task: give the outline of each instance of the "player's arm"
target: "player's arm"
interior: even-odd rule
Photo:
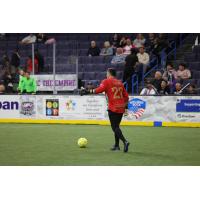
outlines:
[[[106,85],[106,80],[103,80],[100,85],[100,86],[95,89],[88,89],[90,90],[83,88],[82,87],[81,94],[81,95],[92,94],[98,94],[106,91],[107,83]]]

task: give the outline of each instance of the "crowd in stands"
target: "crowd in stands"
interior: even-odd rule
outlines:
[[[198,93],[195,84],[188,81],[191,77],[191,73],[190,71],[184,63],[179,64],[177,71],[171,63],[170,62],[169,65],[168,63],[164,72],[158,71],[155,72],[154,77],[152,80],[146,80],[146,84],[145,86],[140,93],[140,95],[183,95],[181,94],[190,95],[195,95]]]
[[[131,78],[133,74],[137,74],[141,85],[142,75],[150,69],[150,62],[152,58],[157,58],[158,62],[160,62],[160,53],[164,48],[166,52],[170,47],[170,43],[167,37],[167,34],[162,33],[158,34],[150,33],[145,38],[143,34],[137,34],[136,37],[127,36],[124,34],[114,34],[110,39],[106,40],[102,46],[98,46],[98,41],[91,41],[87,52],[85,56],[92,57],[97,56],[108,57],[106,56],[112,57],[110,65],[113,66],[119,66],[123,67],[123,82],[128,82],[128,88],[131,92]],[[184,80],[191,79],[191,72],[184,63],[180,64],[176,70],[170,62],[166,67],[165,71],[156,71],[153,80],[147,80],[146,85],[142,90],[140,94],[143,95],[163,95],[176,94],[174,95],[183,94],[196,94],[195,85],[192,84],[184,90],[181,90],[185,83]],[[5,92],[7,93],[18,92],[18,85],[21,76],[19,71],[23,70],[30,74],[33,70],[33,66],[32,54],[27,59],[26,66],[20,66],[20,53],[18,49],[15,49],[10,58],[5,53],[2,57],[0,65],[2,66],[0,72],[0,93]],[[54,38],[42,33],[30,34],[18,42],[21,45],[25,45],[35,43],[51,44],[57,42]],[[37,49],[35,50],[34,65],[35,73],[42,72],[45,66],[44,59]]]

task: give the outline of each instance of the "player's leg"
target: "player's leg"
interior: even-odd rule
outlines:
[[[110,111],[108,111],[109,118],[111,125],[111,127],[113,131],[115,139],[115,143],[113,147],[112,146],[111,150],[120,150],[119,145],[119,138],[117,134],[116,136],[115,127],[115,120],[113,119],[114,117],[113,113]]]
[[[123,142],[124,146],[124,152],[128,152],[129,143],[125,138],[123,135],[121,130],[120,127],[119,128],[123,115],[124,114],[114,113],[110,111],[109,110],[110,116],[110,118],[111,124],[114,130],[115,134],[116,138],[117,137]]]

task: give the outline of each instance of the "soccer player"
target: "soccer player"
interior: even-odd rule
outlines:
[[[127,93],[122,82],[121,81],[116,79],[116,73],[115,69],[111,68],[110,67],[107,71],[107,79],[105,79],[101,82],[100,86],[95,89],[91,89],[88,91],[86,91],[86,93],[95,94],[97,94],[105,92],[106,95],[108,99],[108,112],[109,118],[113,132],[114,132],[115,139],[115,143],[113,147],[110,149],[113,151],[120,150],[119,143],[120,139],[123,142],[124,146],[124,152],[128,152],[129,144],[130,144],[124,137],[120,128],[120,123],[125,112],[125,109],[127,106],[129,98]]]

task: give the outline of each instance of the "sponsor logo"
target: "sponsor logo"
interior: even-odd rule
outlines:
[[[72,100],[68,100],[65,105],[66,105],[66,107],[67,111],[71,111],[75,110],[76,104],[76,102]]]
[[[19,103],[15,101],[0,101],[0,110],[18,110],[19,108]]]
[[[128,113],[130,116],[134,116],[136,119],[140,118],[143,114],[146,108],[146,102],[138,98],[133,98],[133,99],[129,101],[128,106]]]
[[[22,102],[21,105],[21,109],[20,113],[24,115],[29,115],[30,116],[34,114],[35,114],[34,105],[34,103],[32,102]]]
[[[176,106],[176,112],[200,112],[200,100],[198,99],[177,99]]]
[[[47,99],[46,102],[46,116],[59,116],[59,100],[57,99]]]

